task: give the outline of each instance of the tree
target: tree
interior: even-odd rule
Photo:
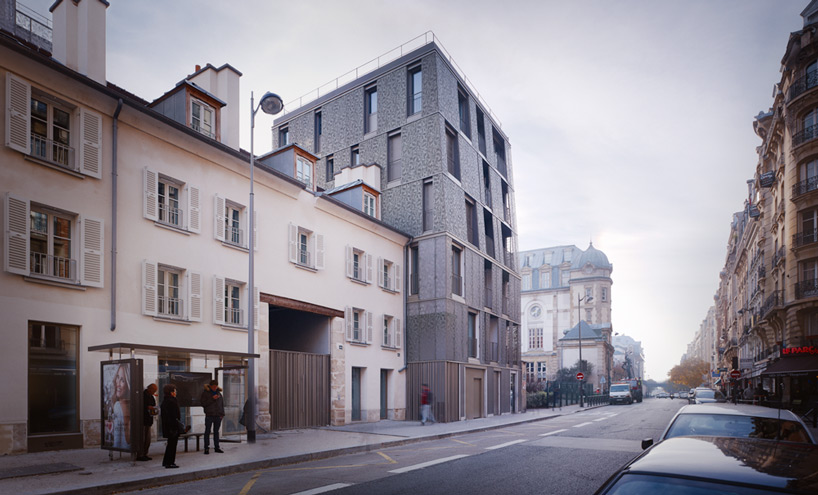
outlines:
[[[707,362],[701,361],[688,360],[673,367],[668,374],[670,381],[677,384],[683,385],[689,388],[694,388],[698,386],[705,380],[707,375],[710,371],[710,366]]]
[[[623,367],[623,363],[618,363],[611,369],[611,378],[613,382],[617,381],[622,380],[628,377],[628,373]]]
[[[557,371],[557,381],[568,382],[572,382],[576,381],[576,374],[580,371],[579,360],[575,365],[569,368],[563,368]],[[583,359],[583,372],[587,377],[591,375],[594,368],[593,364],[590,363]]]

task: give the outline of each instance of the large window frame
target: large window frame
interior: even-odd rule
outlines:
[[[77,245],[74,241],[76,237],[77,216],[68,214],[39,205],[32,204],[30,208],[30,256],[29,265],[32,275],[56,279],[74,284],[78,279],[78,262],[76,254]]]
[[[395,132],[388,135],[387,140],[387,182],[398,180],[402,178],[402,136],[400,132]]]
[[[410,116],[418,114],[422,111],[423,103],[423,84],[422,69],[420,65],[418,65],[407,69],[408,78],[407,83],[408,92],[407,90],[407,115]]]
[[[458,102],[459,124],[460,131],[462,131],[471,140],[470,103],[468,92],[462,86],[458,84],[457,90],[458,92]]]
[[[48,162],[73,171],[78,171],[74,159],[74,149],[71,145],[72,133],[72,114],[74,110],[66,106],[55,103],[53,98],[38,92],[33,92],[30,100],[31,104],[30,112],[31,116],[31,155]]]
[[[215,131],[216,121],[216,112],[214,108],[201,100],[196,98],[191,98],[190,113],[190,126],[193,130],[211,138],[215,139],[216,135]]]
[[[378,125],[378,97],[377,86],[373,85],[365,88],[364,93],[365,119],[364,117],[364,133],[367,134],[377,131]]]

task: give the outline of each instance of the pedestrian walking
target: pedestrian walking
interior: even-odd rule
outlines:
[[[204,450],[205,455],[209,455],[210,434],[212,429],[213,435],[214,452],[218,453],[224,453],[219,444],[219,431],[222,420],[225,416],[224,403],[222,392],[217,380],[211,380],[208,386],[206,386],[200,397],[200,403],[204,409],[205,417]]]
[[[185,427],[181,421],[180,409],[176,397],[177,392],[175,384],[166,384],[163,389],[163,399],[161,407],[161,415],[163,435],[167,439],[167,443],[163,459],[163,466],[166,468],[179,468],[175,463],[176,452],[178,440],[180,435],[189,431],[191,426]]]
[[[148,455],[150,445],[152,438],[152,426],[154,422],[154,417],[157,413],[155,395],[158,389],[157,384],[151,383],[143,392],[143,433],[142,442],[136,460],[139,461],[148,461],[153,460]]]
[[[426,383],[422,384],[421,401],[421,422],[423,426],[428,421],[433,423],[436,422],[431,408],[434,399],[433,394]]]

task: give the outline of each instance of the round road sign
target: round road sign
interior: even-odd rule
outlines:
[[[584,374],[582,372],[578,372],[576,376],[577,380],[583,380],[584,378]]]
[[[730,372],[730,377],[734,379],[739,379],[741,376],[741,372],[738,370],[734,370]]]

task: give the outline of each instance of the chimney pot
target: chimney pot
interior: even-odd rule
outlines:
[[[197,72],[201,70],[201,66],[197,64],[196,66],[195,64],[195,72]]]

